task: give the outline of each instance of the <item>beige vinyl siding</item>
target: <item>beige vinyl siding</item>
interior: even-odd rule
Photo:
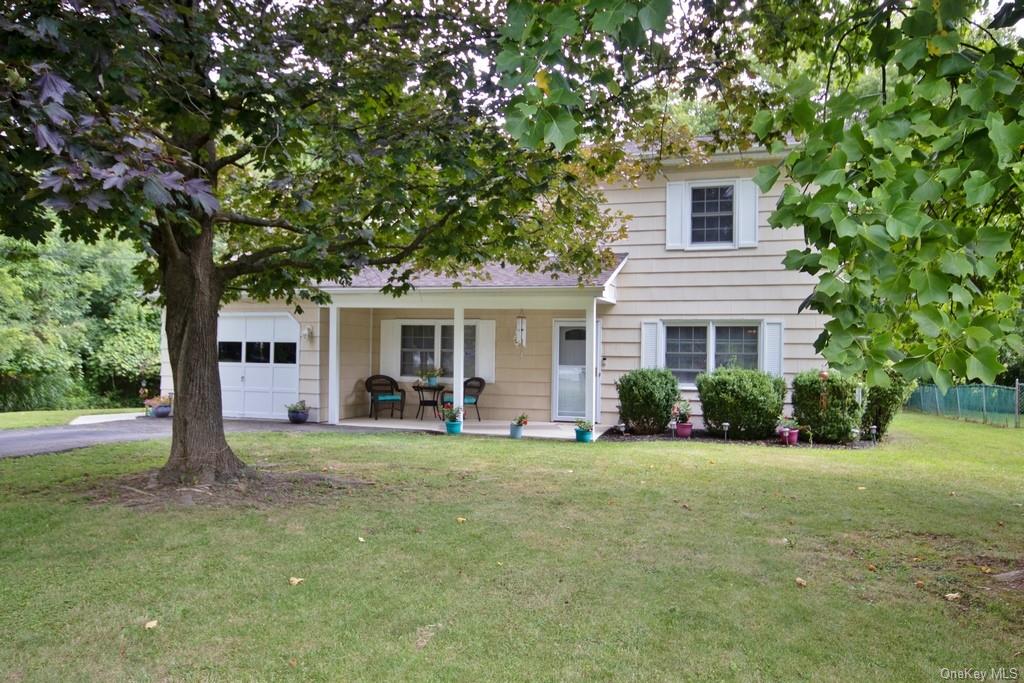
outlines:
[[[373,354],[371,348],[371,322],[373,311],[366,309],[339,309],[340,364],[340,418],[365,417],[369,411],[369,404],[364,381],[375,372],[370,371],[373,361]],[[328,378],[327,363],[326,358],[323,365],[325,393]],[[330,313],[325,308],[324,313]]]
[[[638,186],[605,188],[606,208],[628,215],[628,238],[612,246],[615,251],[628,252],[629,258],[616,280],[617,304],[599,306],[598,311],[603,328],[601,356],[603,360],[601,422],[614,422],[618,415],[614,382],[626,371],[640,367],[640,324],[646,320],[741,321],[766,320],[783,321],[783,367],[787,380],[802,370],[822,367],[823,362],[812,347],[827,318],[808,312],[797,314],[798,307],[812,289],[813,277],[786,271],[781,262],[787,250],[804,247],[801,231],[770,229],[767,219],[775,207],[782,185],[758,196],[758,245],[752,248],[701,250],[666,249],[666,183],[670,181],[747,178],[754,176],[755,164],[718,163],[684,170],[672,170],[659,179],[641,182]],[[685,393],[694,404],[695,414],[701,414],[695,390]]]

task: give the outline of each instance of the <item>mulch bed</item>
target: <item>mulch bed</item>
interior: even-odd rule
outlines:
[[[655,435],[641,435],[628,433],[613,427],[605,432],[601,437],[601,441],[673,441],[681,443],[691,442],[700,443],[714,443],[718,444],[727,443],[720,436],[711,436],[708,432],[694,430],[692,438],[687,439],[676,437],[674,433],[669,431]],[[875,443],[869,440],[865,441],[856,441],[845,444],[824,444],[818,443],[812,444],[802,440],[796,445],[783,445],[778,438],[755,440],[736,439],[730,438],[727,442],[748,445],[755,445],[768,447],[813,449],[824,450],[857,450],[875,447]]]
[[[234,482],[187,486],[163,486],[156,481],[157,470],[94,481],[78,491],[92,504],[115,504],[144,510],[184,508],[199,506],[210,507],[241,507],[260,508],[328,502],[359,489],[374,486],[374,482],[313,472],[269,472],[251,468],[246,476]]]

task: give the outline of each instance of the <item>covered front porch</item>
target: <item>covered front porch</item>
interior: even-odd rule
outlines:
[[[362,417],[340,419],[339,426],[360,429],[382,429],[398,431],[445,434],[445,424],[437,420],[400,419],[387,417],[377,419]],[[552,422],[530,421],[524,432],[524,438],[569,441],[575,439],[574,424],[565,422]],[[478,421],[471,417],[463,422],[462,434],[476,436],[509,437],[509,420],[488,420]],[[595,429],[594,438],[599,438],[601,431]]]
[[[333,300],[322,308],[320,338],[324,340],[320,367],[327,384],[319,420],[332,424],[427,431],[444,431],[432,408],[419,410],[424,395],[415,388],[421,383],[417,375],[424,367],[438,367],[444,389],[432,398],[463,408],[464,434],[507,435],[509,422],[523,412],[530,416],[529,437],[570,439],[576,418],[600,423],[600,368],[598,304],[613,303],[614,289],[602,284],[591,286],[418,286],[415,291],[398,298],[380,292],[376,282],[366,287],[326,287]],[[384,405],[378,420],[370,417],[370,395],[365,386],[366,378],[381,375],[394,380],[395,394],[388,399],[397,404],[399,393],[405,397],[404,420],[399,405]],[[464,394],[465,379],[475,377],[487,381],[478,403]]]

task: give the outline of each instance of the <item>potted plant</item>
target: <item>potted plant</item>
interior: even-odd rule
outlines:
[[[301,424],[307,422],[309,415],[309,411],[304,400],[299,400],[298,402],[286,405],[289,421],[294,424]]]
[[[593,441],[593,424],[591,421],[584,419],[577,419],[575,422],[575,436],[577,442],[585,443],[589,443]]]
[[[450,403],[444,403],[441,409],[442,416],[445,423],[447,434],[460,434],[462,430],[462,426],[461,415],[462,411],[461,407],[456,408]]]
[[[173,397],[163,395],[147,399],[144,404],[154,417],[165,418],[171,415],[173,402]]]
[[[514,419],[510,425],[510,437],[514,439],[519,439],[523,438],[524,428],[528,423],[528,415],[524,412]]]
[[[673,417],[675,424],[675,433],[677,437],[684,438],[691,438],[693,426],[689,421],[691,411],[691,407],[687,399],[682,399],[673,406]]]
[[[427,386],[434,387],[438,385],[438,380],[441,374],[441,370],[433,367],[422,368],[417,374],[420,378]]]
[[[798,443],[800,429],[798,423],[792,418],[783,418],[780,422],[778,430],[780,438],[780,443],[787,445],[794,445]]]

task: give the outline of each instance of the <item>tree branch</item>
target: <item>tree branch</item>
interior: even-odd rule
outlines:
[[[229,165],[235,163],[252,152],[254,148],[250,145],[245,145],[233,153],[219,158],[212,161],[208,164],[208,172],[212,175]]]
[[[305,234],[305,231],[285,219],[277,218],[268,219],[260,218],[232,212],[216,212],[213,217],[215,222],[255,226],[256,227],[279,228],[298,234]]]

